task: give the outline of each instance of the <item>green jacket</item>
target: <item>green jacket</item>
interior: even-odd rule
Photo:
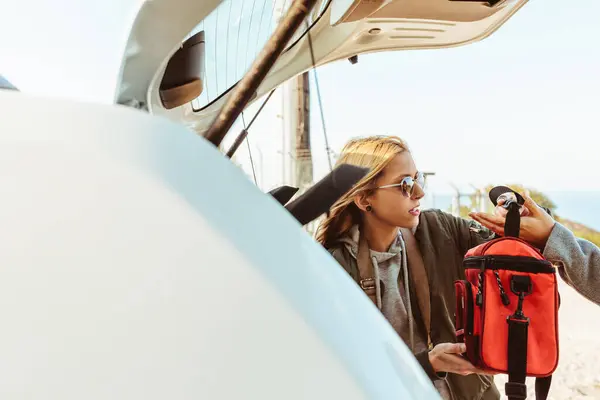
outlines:
[[[422,254],[428,278],[430,294],[431,324],[430,336],[433,345],[446,342],[456,342],[454,322],[455,302],[454,281],[465,277],[462,261],[466,252],[471,248],[492,239],[495,235],[474,221],[469,221],[438,210],[427,210],[422,212],[415,236]],[[494,400],[501,398],[491,376],[477,375],[462,376],[455,374],[447,374],[447,381],[453,396],[454,400]],[[358,267],[354,258],[342,246],[329,249],[334,257],[357,282],[359,278]],[[416,325],[426,338],[425,326],[416,301],[416,288],[410,287],[410,297]],[[434,373],[426,353],[415,355],[432,380],[440,378]]]

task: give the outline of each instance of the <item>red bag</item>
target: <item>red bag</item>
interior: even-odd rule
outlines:
[[[510,400],[524,399],[528,396],[525,381],[526,376],[536,377],[536,399],[543,400],[547,398],[552,374],[557,366],[559,354],[558,327],[558,315],[559,299],[555,269],[536,248],[518,238],[520,222],[519,204],[515,202],[509,204],[504,236],[473,248],[465,255],[464,264],[466,279],[455,282],[456,302],[456,313],[455,318],[457,341],[466,343],[467,351],[465,355],[470,362],[480,369],[497,373],[507,373],[510,381],[506,383],[505,392]]]

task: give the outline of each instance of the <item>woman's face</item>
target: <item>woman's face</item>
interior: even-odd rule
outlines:
[[[397,184],[401,183],[404,178],[409,177],[416,179],[418,172],[413,159],[410,153],[406,151],[395,156],[375,182],[375,187],[378,187],[371,196],[366,199],[372,208],[371,214],[388,225],[396,227],[411,228],[418,226],[420,211],[420,200],[424,195],[423,188],[415,182],[411,197],[407,197],[403,192],[402,186],[397,186],[381,188],[383,186]]]

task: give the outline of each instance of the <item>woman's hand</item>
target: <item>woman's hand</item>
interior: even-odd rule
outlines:
[[[540,207],[528,196],[524,196],[525,200],[524,206],[527,210],[527,214],[521,216],[519,237],[528,242],[540,248],[544,247],[554,227],[555,223],[554,219],[545,210]],[[497,210],[502,207],[496,207],[495,215],[483,213],[469,213],[471,217],[482,225],[498,234],[504,236],[504,226],[507,214]]]
[[[462,343],[439,343],[429,353],[429,359],[433,369],[437,372],[446,372],[464,375],[469,375],[474,373],[481,374],[489,374],[478,369],[467,360],[460,355],[466,352],[466,345]]]

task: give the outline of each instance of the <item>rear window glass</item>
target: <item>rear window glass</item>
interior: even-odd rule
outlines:
[[[190,36],[204,30],[205,35],[205,64],[204,89],[202,94],[192,102],[193,109],[197,111],[207,106],[229,90],[239,81],[251,65],[271,35],[281,15],[285,13],[291,4],[293,0],[225,0],[191,32]],[[324,12],[329,0],[320,0],[309,17],[309,26]],[[306,24],[302,24],[288,45],[292,45],[307,30]]]

